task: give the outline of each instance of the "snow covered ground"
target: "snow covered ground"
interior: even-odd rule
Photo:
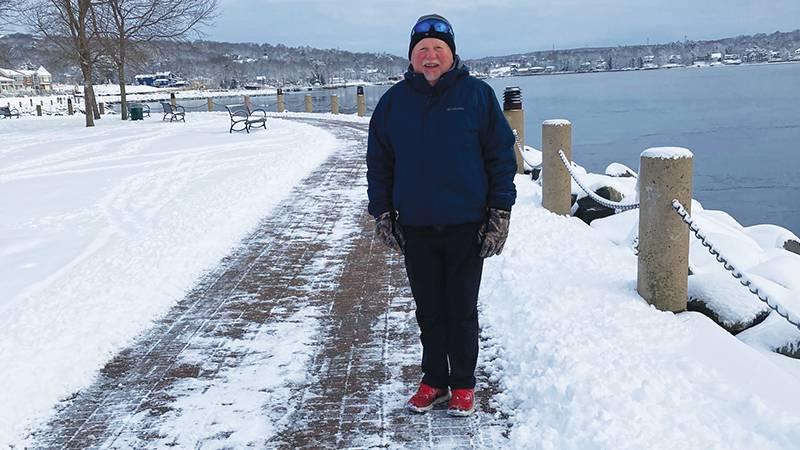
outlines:
[[[89,383],[105,361],[178,300],[203,272],[212,268],[290,189],[342,143],[325,131],[292,122],[271,119],[269,131],[229,135],[225,113],[195,113],[184,123],[162,123],[156,118],[134,123],[102,119],[94,129],[83,128],[81,117],[27,118],[0,122],[0,134],[13,145],[0,148],[0,328],[0,446],[22,440],[27,426],[46,416],[57,400]],[[541,188],[520,175],[510,237],[503,255],[487,260],[481,296],[481,316],[490,345],[481,357],[504,390],[496,400],[500,409],[511,415],[513,447],[551,449],[618,448],[796,448],[800,438],[800,363],[743,343],[697,313],[659,313],[636,294],[636,259],[629,247],[612,242],[607,234],[576,219],[556,216],[540,208]],[[303,328],[285,345],[302,352],[314,331]],[[293,363],[291,373],[281,373],[288,381],[304,368]]]
[[[47,415],[57,400],[86,385],[107,359],[178,301],[204,271],[211,269],[296,184],[341,144],[329,133],[310,126],[272,119],[268,131],[228,134],[229,117],[224,113],[190,114],[186,123],[166,123],[154,118],[136,122],[103,119],[93,128],[84,128],[80,117],[28,118],[0,121],[0,132],[6,144],[0,150],[0,283],[0,445],[15,441],[32,421]]]
[[[636,291],[637,260],[630,247],[613,244],[604,233],[574,218],[559,217],[541,208],[541,187],[518,175],[518,198],[512,216],[511,232],[503,255],[487,260],[482,290],[482,313],[485,327],[494,338],[496,356],[489,370],[505,390],[499,401],[513,416],[512,444],[518,448],[564,449],[605,448],[612,449],[739,448],[796,448],[800,438],[800,361],[749,347],[698,313],[663,313],[646,304]]]

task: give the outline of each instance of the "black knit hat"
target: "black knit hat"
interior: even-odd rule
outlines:
[[[409,59],[410,61],[413,49],[416,44],[423,39],[429,37],[440,39],[446,43],[455,57],[456,53],[456,47],[454,39],[454,31],[448,20],[437,14],[428,14],[420,17],[412,28],[409,49]],[[449,31],[438,31],[431,27],[422,32],[417,31],[417,26],[429,19],[438,20],[446,24]]]

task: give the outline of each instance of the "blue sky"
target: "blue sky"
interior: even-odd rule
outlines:
[[[593,46],[611,46],[642,43],[657,43],[688,39],[701,40],[762,32],[789,31],[800,28],[800,0],[615,0],[511,0],[375,1],[363,0],[341,1],[315,0],[220,0],[221,13],[214,26],[206,29],[207,38],[220,41],[281,43],[292,46],[305,45],[321,48],[335,48],[354,51],[386,52],[406,56],[410,28],[419,15],[437,12],[448,18],[455,28],[458,53],[467,58],[558,48]]]

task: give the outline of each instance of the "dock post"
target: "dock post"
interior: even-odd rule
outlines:
[[[503,106],[504,114],[511,128],[517,131],[517,143],[514,147],[517,165],[517,173],[524,173],[524,168],[521,149],[525,144],[525,135],[524,114],[521,97],[521,91],[519,87],[514,86],[510,86],[505,88],[503,96],[504,97]]]
[[[559,150],[563,151],[567,159],[571,162],[571,123],[567,120],[547,120],[542,123],[542,204],[544,208],[556,214],[563,215],[569,215],[571,211],[571,177],[559,155]]]
[[[334,114],[339,114],[339,99],[337,94],[333,94],[332,96],[331,94],[331,113]]]
[[[282,88],[278,88],[277,91],[277,102],[276,111],[280,113],[285,111],[285,101]]]
[[[362,117],[366,115],[366,107],[364,91],[364,86],[357,86],[357,99],[358,117]]]
[[[691,207],[693,154],[688,149],[675,147],[659,147],[646,149],[640,156],[639,193],[640,202],[639,221],[637,292],[648,302],[660,310],[677,312],[687,310],[688,283],[689,231],[682,219],[672,208],[673,199],[680,201],[688,211]]]

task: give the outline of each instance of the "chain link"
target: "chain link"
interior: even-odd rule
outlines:
[[[683,221],[688,225],[689,229],[709,252],[728,272],[761,301],[778,314],[800,330],[800,320],[790,318],[790,311],[781,311],[782,304],[770,302],[768,295],[758,288],[752,280],[739,270],[725,257],[718,250],[707,238],[701,231],[699,227],[693,220],[688,212],[678,200],[674,199],[672,202],[672,207],[681,217]]]
[[[542,161],[538,164],[533,164],[525,158],[525,153],[521,144],[518,133],[516,129],[512,129],[513,134],[515,139],[515,146],[517,150],[520,154],[524,162],[533,170],[537,169],[541,169],[542,165]]]
[[[605,207],[615,210],[616,213],[640,208],[640,202],[630,203],[612,202],[598,195],[593,191],[585,187],[574,172],[570,163],[567,159],[562,150],[559,150],[559,157],[571,176],[582,190],[593,200]]]

